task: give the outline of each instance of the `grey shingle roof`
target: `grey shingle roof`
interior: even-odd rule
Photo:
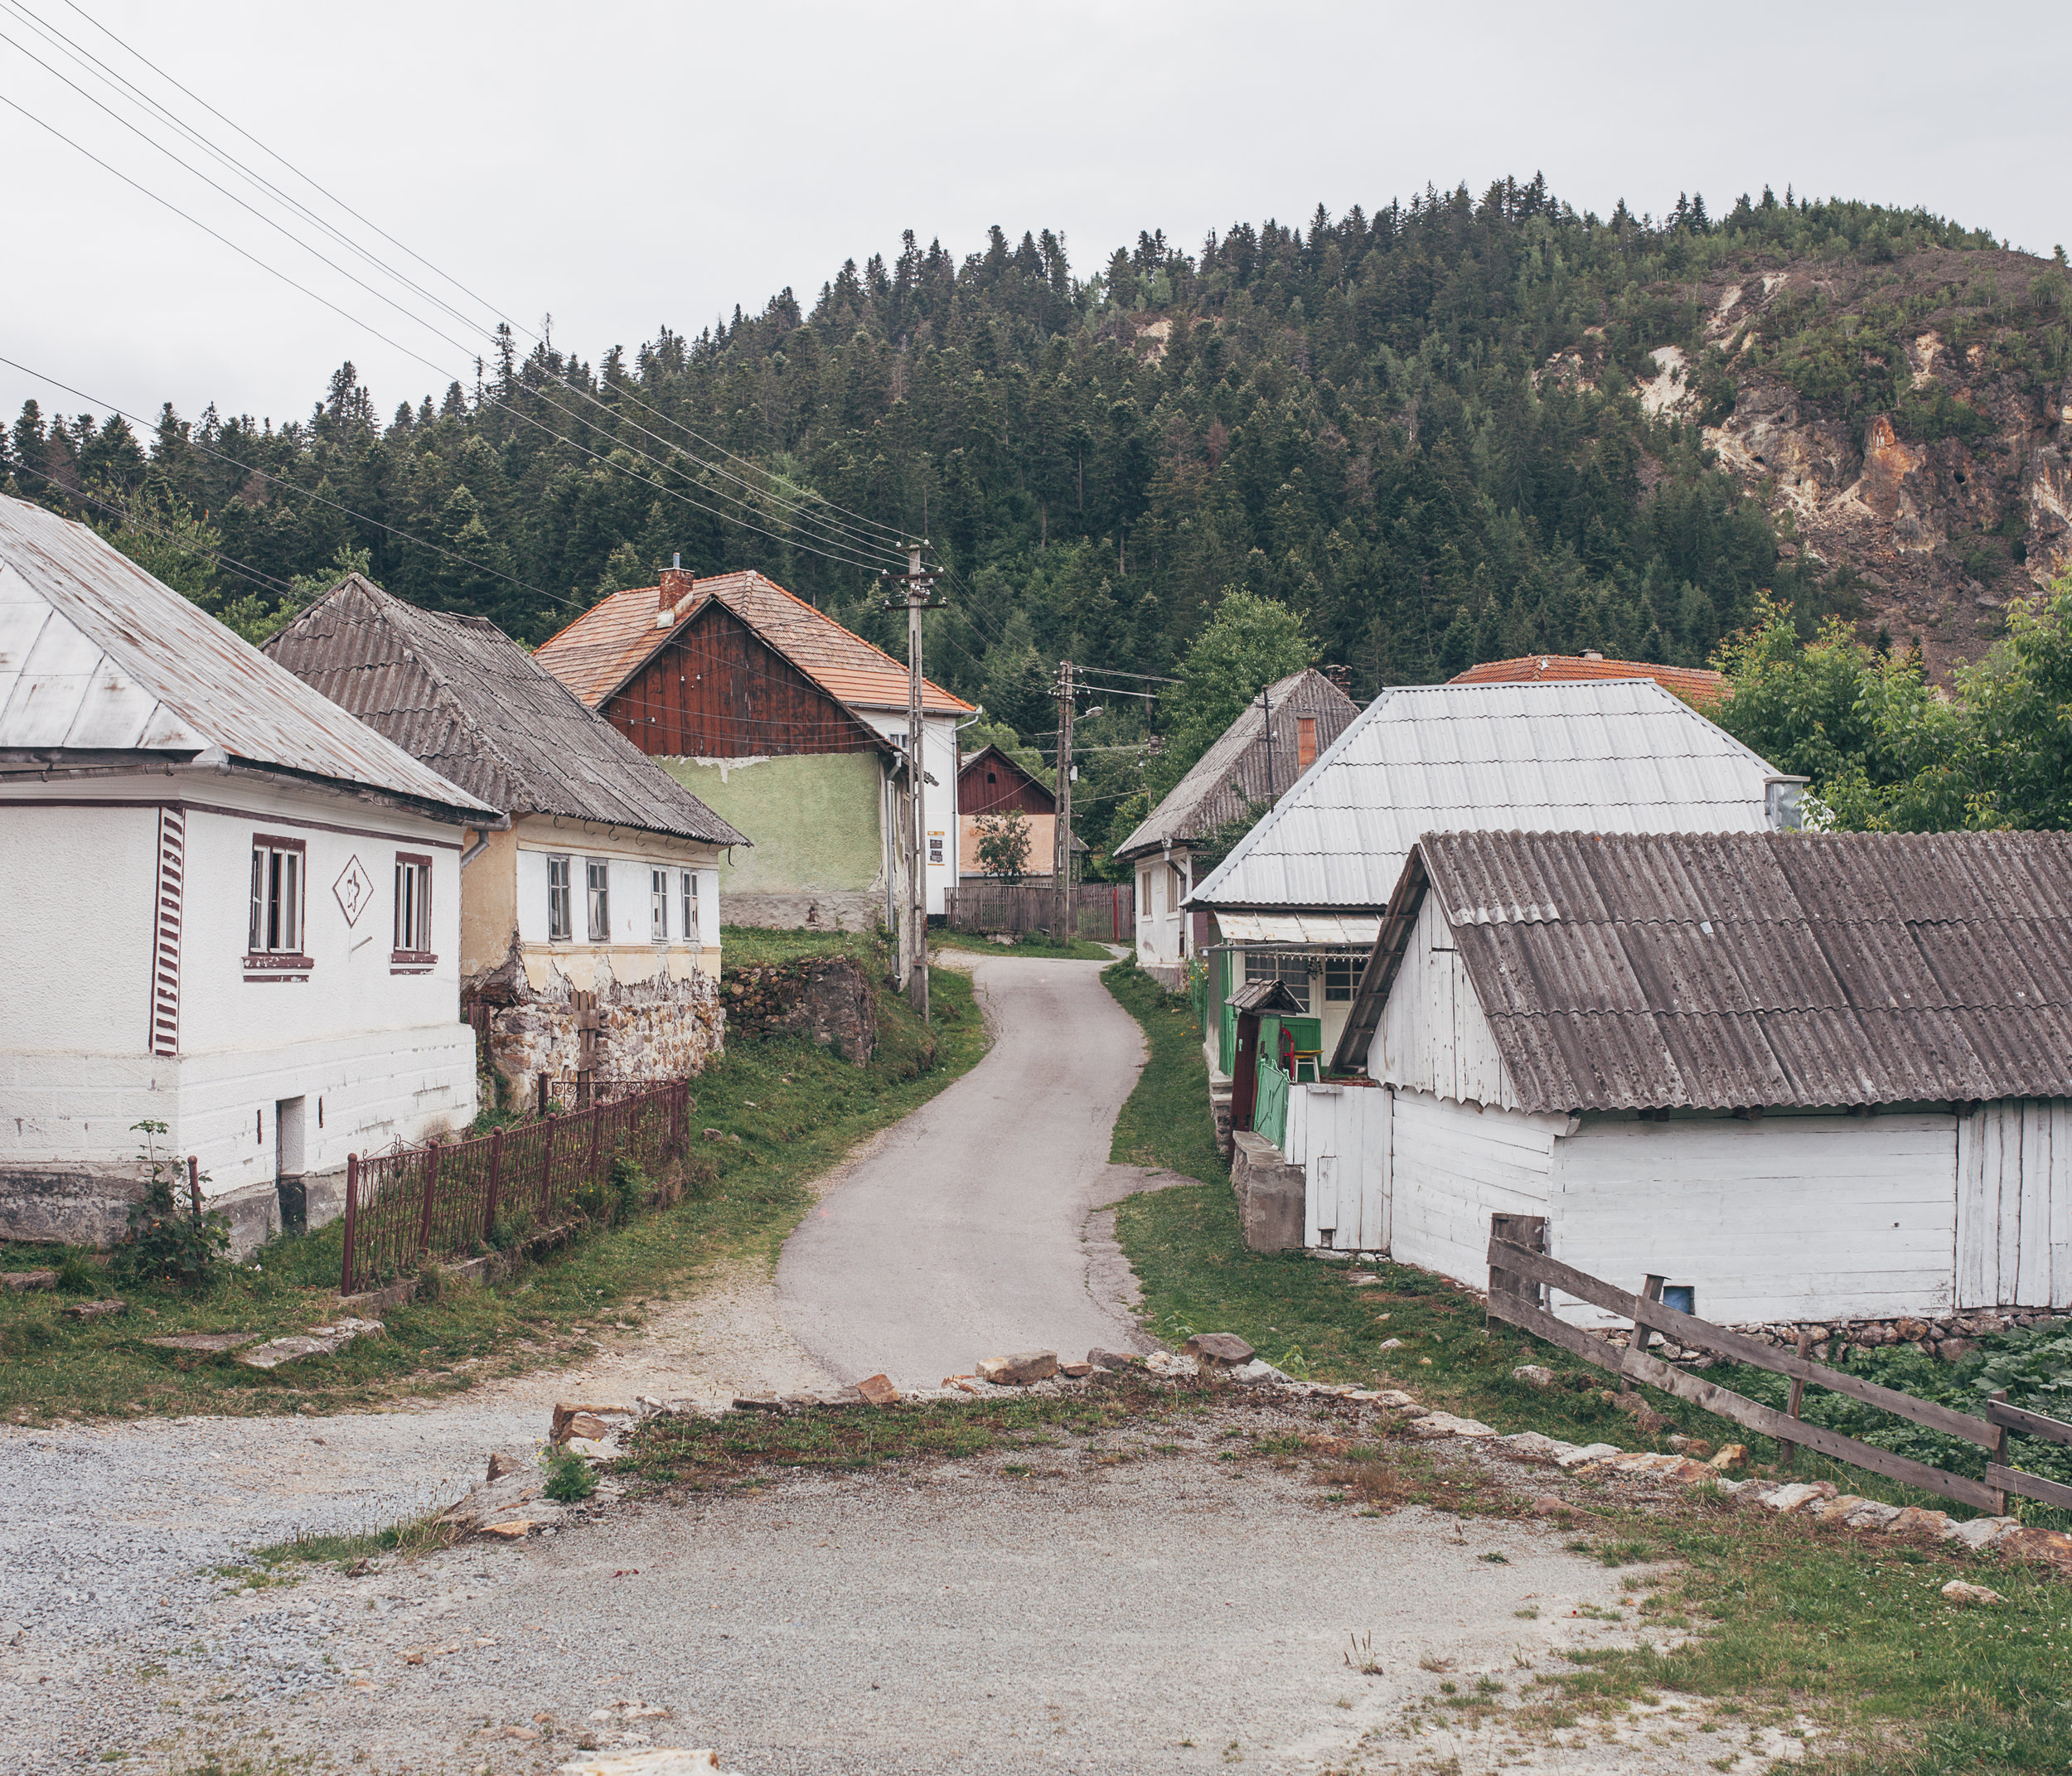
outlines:
[[[1839,1106],[2072,1096],[2072,834],[2026,832],[1920,835],[1739,835],[1619,836],[1483,832],[1427,836],[1419,851],[1523,1107],[1534,1110]]]
[[[1648,679],[1583,682],[1455,684],[1387,690],[1192,894],[1191,905],[1380,911],[1387,903],[1412,844],[1424,832],[1455,830],[1752,831],[1766,830],[1765,795],[1771,769],[1758,755]]]
[[[646,756],[492,624],[479,617],[433,612],[410,605],[353,573],[266,644],[268,654],[307,684],[474,795],[511,815],[550,814],[726,845],[747,842],[740,834]]]
[[[1273,723],[1271,755],[1266,743],[1266,711],[1253,700],[1153,811],[1112,852],[1116,859],[1125,859],[1208,835],[1226,821],[1290,791],[1298,780],[1299,717],[1315,717],[1317,750],[1319,757],[1358,716],[1358,706],[1321,673],[1312,668],[1277,680],[1266,690]]]
[[[491,813],[465,791],[326,699],[177,592],[157,580],[89,528],[20,500],[0,497],[0,751],[33,753],[143,754],[187,761],[214,748],[240,764],[327,780],[408,799],[449,820]]]

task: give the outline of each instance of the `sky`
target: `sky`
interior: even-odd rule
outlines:
[[[987,228],[1061,231],[1082,278],[1147,229],[1189,250],[1236,220],[1296,221],[1423,190],[1541,172],[1577,209],[1664,212],[1692,190],[1716,214],[1764,186],[1929,208],[2044,254],[2071,237],[2071,6],[1655,5],[1141,4],[642,4],[454,6],[434,0],[303,8],[235,0],[0,0],[0,162],[9,169],[0,325],[0,411],[201,410],[304,419],[341,361],[353,360],[383,413],[472,375],[484,327],[501,317],[593,362],[608,346],[700,327],[790,285],[806,303],[846,259],[897,253],[903,228],[962,254],[982,248]],[[151,133],[393,299],[380,301],[123,126],[151,117],[67,58],[37,23],[150,93],[242,167],[300,198],[385,265],[448,300],[457,319],[317,230],[156,119]]]

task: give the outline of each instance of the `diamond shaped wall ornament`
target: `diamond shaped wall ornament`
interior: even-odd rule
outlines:
[[[333,892],[351,927],[370,903],[374,892],[374,883],[356,854],[351,858],[334,883]]]

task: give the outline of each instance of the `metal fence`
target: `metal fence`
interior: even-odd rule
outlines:
[[[346,1294],[383,1285],[427,1258],[443,1260],[466,1256],[487,1246],[500,1221],[547,1228],[570,1217],[577,1192],[608,1175],[612,1160],[622,1156],[655,1169],[685,1151],[690,1103],[688,1081],[596,1082],[590,1108],[526,1121],[472,1139],[348,1159],[341,1292]]]
[[[975,932],[1022,935],[1032,932],[1050,932],[1054,915],[1054,895],[1048,880],[1033,880],[1015,883],[971,878],[946,894],[946,920],[951,927]],[[1135,889],[1133,883],[1082,883],[1071,890],[1072,934],[1097,941],[1129,944],[1135,940]]]

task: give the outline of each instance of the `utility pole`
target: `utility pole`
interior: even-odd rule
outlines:
[[[907,574],[880,576],[887,583],[886,609],[905,608],[908,620],[908,919],[905,934],[894,933],[903,986],[926,1023],[930,1014],[926,941],[927,894],[925,869],[925,771],[922,613],[935,606],[932,576],[923,572],[920,560],[926,538],[908,545]]]
[[[1057,786],[1053,844],[1053,937],[1056,942],[1067,941],[1071,932],[1072,790],[1072,763],[1074,688],[1072,663],[1065,659],[1060,662],[1057,693],[1058,700],[1058,742],[1057,757]]]

